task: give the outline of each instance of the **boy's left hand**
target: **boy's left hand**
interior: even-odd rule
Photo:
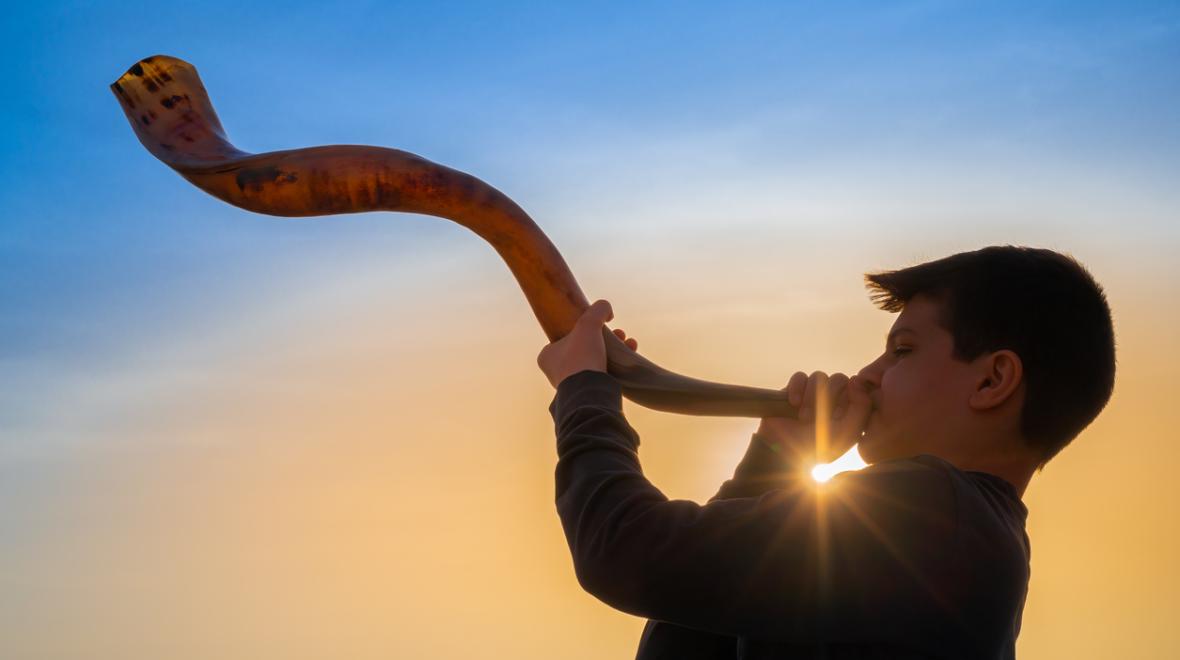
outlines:
[[[765,436],[776,451],[787,451],[786,456],[792,464],[810,465],[830,462],[840,457],[859,441],[872,410],[872,402],[865,383],[858,375],[850,378],[840,372],[832,375],[817,371],[809,376],[802,372],[795,373],[786,387],[789,403],[797,409],[797,418],[765,417],[755,433]]]
[[[602,330],[605,323],[613,318],[613,311],[609,302],[605,300],[599,300],[586,309],[569,334],[543,347],[537,358],[538,365],[545,374],[554,389],[567,377],[585,370],[607,372],[606,350]],[[617,329],[613,331],[629,347],[634,350],[638,347],[635,339],[627,339],[622,330]]]

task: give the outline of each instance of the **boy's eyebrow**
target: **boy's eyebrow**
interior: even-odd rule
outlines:
[[[895,339],[897,335],[903,333],[918,334],[913,329],[906,327],[900,327],[894,329],[888,334],[887,339],[887,343],[891,342]]]

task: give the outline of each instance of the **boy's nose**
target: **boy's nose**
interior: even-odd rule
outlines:
[[[875,361],[867,365],[860,370],[856,374],[859,379],[863,380],[870,392],[880,387],[881,370],[877,366],[878,363]]]

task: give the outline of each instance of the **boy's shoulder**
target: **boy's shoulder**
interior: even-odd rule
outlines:
[[[856,473],[860,478],[849,481],[853,488],[890,501],[897,505],[921,509],[925,517],[952,521],[961,542],[971,546],[983,544],[999,551],[1003,548],[1010,549],[1013,560],[1027,562],[1030,549],[1025,526],[1028,512],[1013,485],[1000,477],[989,473],[961,469],[944,459],[930,453],[876,463]]]
[[[949,493],[953,486],[952,482],[962,478],[963,473],[950,463],[936,456],[925,454],[882,461],[867,466],[859,470],[840,473],[833,480],[839,479],[846,483],[876,483],[895,492],[914,492],[934,490]]]

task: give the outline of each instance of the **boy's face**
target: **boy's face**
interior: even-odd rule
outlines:
[[[975,386],[976,374],[971,363],[953,358],[953,336],[938,323],[940,308],[932,298],[920,295],[909,300],[891,328],[883,355],[860,370],[859,375],[867,382],[874,407],[857,450],[867,464],[926,453],[946,458],[955,453],[954,443],[970,420],[969,398]]]

